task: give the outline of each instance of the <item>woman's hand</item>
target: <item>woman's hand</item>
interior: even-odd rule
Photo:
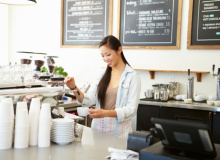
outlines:
[[[66,77],[64,81],[66,84],[66,86],[70,88],[71,89],[75,88],[76,86],[75,81],[73,77]]]
[[[89,113],[90,112],[89,116],[91,117],[89,118],[101,118],[105,117],[105,114],[106,110],[100,109],[90,109]]]

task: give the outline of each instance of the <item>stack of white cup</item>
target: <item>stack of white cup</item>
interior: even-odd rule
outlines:
[[[14,126],[14,112],[12,111],[13,109],[13,105],[11,103],[5,102],[0,102],[0,134],[0,149],[8,149],[12,147],[13,137],[12,138]]]
[[[29,138],[30,136],[29,140],[29,144],[30,146],[34,146],[38,145],[38,136],[39,122],[40,106],[40,98],[32,98],[30,105],[29,114]]]
[[[51,123],[51,112],[50,103],[43,103],[41,107],[40,115],[39,120],[39,124],[38,141],[38,147],[49,147],[50,145],[50,139]]]
[[[11,145],[13,144],[14,140],[14,114],[13,99],[11,98],[3,98],[2,101],[4,103],[10,103],[10,107],[9,107],[11,111],[10,110],[11,114],[11,119],[12,123],[11,128],[12,131],[11,136],[12,140]]]
[[[27,103],[25,102],[17,102],[16,113],[16,119],[15,130],[15,134],[14,147],[17,148],[27,148],[29,144],[29,120],[27,107]]]

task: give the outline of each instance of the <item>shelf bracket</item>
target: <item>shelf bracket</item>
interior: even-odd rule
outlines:
[[[197,78],[197,82],[201,82],[202,77],[202,73],[196,73]]]
[[[155,74],[155,71],[149,71],[150,77],[150,79],[154,79],[155,75],[154,77]]]

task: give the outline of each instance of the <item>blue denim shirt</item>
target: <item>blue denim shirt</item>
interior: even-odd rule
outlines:
[[[105,132],[121,137],[126,138],[128,133],[131,132],[131,118],[136,115],[137,110],[139,102],[140,96],[141,85],[141,81],[139,76],[136,71],[135,71],[128,65],[126,65],[125,69],[120,79],[117,94],[115,110],[117,114],[117,117],[115,117],[94,118],[92,122],[92,128],[93,128],[100,131]],[[89,106],[96,104],[96,108],[101,108],[99,102],[97,98],[97,87],[99,82],[103,75],[101,75],[97,80],[95,84],[90,87],[89,92],[84,94],[83,104]]]

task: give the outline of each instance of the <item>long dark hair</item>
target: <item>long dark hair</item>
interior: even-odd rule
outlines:
[[[97,88],[97,92],[98,100],[102,109],[104,108],[105,103],[105,99],[106,91],[110,81],[111,77],[111,72],[112,68],[107,65],[106,71],[105,72],[99,83]],[[108,45],[112,50],[117,51],[118,51],[119,47],[121,47],[121,44],[119,40],[115,37],[111,35],[110,35],[106,37],[102,39],[102,40],[99,44],[99,48],[104,45]],[[123,53],[121,50],[121,56],[124,63],[129,65],[129,64],[125,58]]]

